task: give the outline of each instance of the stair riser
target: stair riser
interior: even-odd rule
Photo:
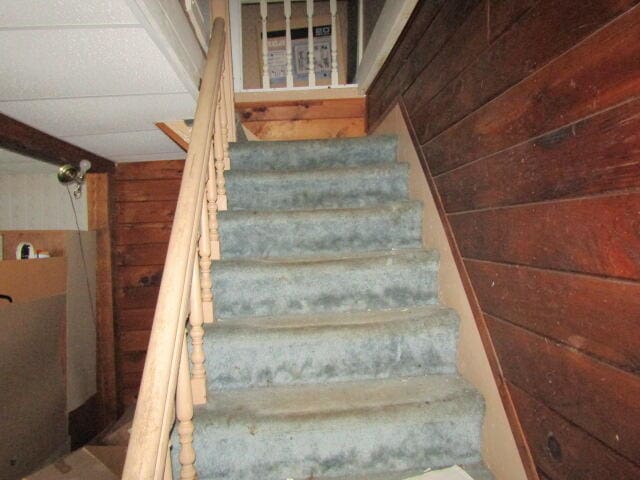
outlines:
[[[437,300],[437,262],[401,260],[388,260],[384,258],[361,263],[337,262],[323,266],[308,264],[287,266],[263,264],[235,266],[231,267],[221,262],[213,270],[213,292],[216,304],[216,314],[218,318],[228,318],[238,316],[255,316],[278,315],[393,308],[435,304]]]
[[[419,204],[406,203],[394,208],[334,211],[256,214],[252,213],[224,212],[218,217],[223,259],[238,258],[254,258],[300,256],[372,251],[388,249],[417,248],[421,246],[421,209]]]
[[[357,166],[393,163],[396,157],[396,146],[397,142],[394,138],[381,136],[355,139],[337,139],[330,141],[283,142],[262,142],[258,144],[254,142],[235,144],[230,144],[230,155],[232,168],[237,171],[260,171],[321,168]]]
[[[454,401],[456,412],[448,419],[436,423],[431,420],[428,410],[408,409],[400,415],[382,410],[376,417],[315,419],[312,426],[303,426],[304,421],[277,422],[265,425],[228,419],[231,424],[198,425],[194,436],[196,451],[210,454],[196,463],[201,478],[223,478],[227,480],[241,480],[254,479],[269,480],[300,479],[370,474],[403,470],[419,467],[426,469],[479,461],[477,446],[480,440],[481,414],[475,404]]]
[[[364,207],[399,201],[407,198],[407,169],[405,165],[398,164],[392,168],[333,170],[311,173],[283,174],[256,174],[231,170],[226,175],[226,186],[230,211],[247,210],[261,211],[268,210],[285,210],[331,208],[349,208]]]
[[[454,373],[456,368],[457,321],[433,325],[427,321],[408,322],[388,322],[391,324],[368,324],[331,329],[303,328],[282,330],[243,330],[236,332],[222,329],[214,330],[210,336],[213,342],[205,342],[207,372],[211,387],[215,390],[347,381],[367,379]]]

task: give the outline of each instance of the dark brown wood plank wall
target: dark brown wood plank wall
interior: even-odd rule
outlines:
[[[117,165],[113,183],[114,209],[112,216],[112,226],[114,257],[113,273],[114,281],[114,310],[116,337],[118,400],[121,409],[134,402],[138,391],[163,269],[184,161],[168,161],[138,162]]]
[[[385,65],[368,92],[368,123],[372,131],[392,107],[399,104],[409,125],[427,177],[431,185],[477,317],[502,395],[513,403],[515,411],[506,408],[517,433],[522,428],[521,451],[536,463],[527,467],[531,478],[566,479],[640,479],[640,272],[640,41],[640,12],[638,0],[535,0],[421,1]]]

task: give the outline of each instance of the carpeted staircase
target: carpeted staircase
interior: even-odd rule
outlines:
[[[421,248],[421,205],[407,199],[407,166],[396,162],[396,139],[387,136],[354,139],[322,141],[237,143],[231,149],[232,169],[226,175],[229,210],[219,214],[222,260],[213,264],[213,287],[218,324],[207,326],[205,340],[206,363],[210,392],[208,405],[196,409],[194,438],[199,478],[234,480],[339,479],[397,479],[428,469],[462,463],[476,480],[492,478],[478,463],[483,402],[478,393],[456,373],[457,315],[438,304],[438,254]]]

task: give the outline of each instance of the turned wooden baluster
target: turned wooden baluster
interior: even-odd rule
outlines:
[[[291,16],[291,0],[284,0],[285,25],[286,39],[286,55],[287,59],[286,76],[286,83],[287,87],[293,87],[292,50],[291,28],[291,24],[290,20]]]
[[[337,10],[337,0],[330,0],[331,24],[331,85],[338,85],[338,64],[337,41],[337,24],[336,20]]]
[[[212,285],[211,274],[212,252],[212,243],[210,239],[211,229],[211,217],[208,212],[209,202],[207,193],[204,198],[207,209],[203,208],[201,214],[201,219],[200,236],[198,245],[200,280],[200,286],[203,317],[205,323],[213,323],[214,319]],[[217,217],[215,209],[213,214],[213,218],[217,223]],[[213,204],[215,207],[215,200]]]
[[[229,107],[229,103],[228,90],[225,88],[221,88],[221,100],[219,106],[221,111],[220,116],[220,122],[222,139],[224,170],[230,170],[229,145],[229,129],[227,111]],[[226,83],[227,70],[226,67],[223,71],[223,85],[227,84]],[[226,202],[225,204],[225,211],[226,209]]]
[[[262,86],[266,89],[270,88],[270,81],[268,59],[267,27],[267,23],[268,9],[267,0],[260,0],[260,9],[262,28],[262,58],[263,62],[262,69]]]
[[[316,84],[315,70],[314,49],[313,23],[314,5],[313,0],[306,0],[308,23],[308,83],[309,87],[314,87]]]
[[[193,435],[194,429],[193,420],[193,403],[189,369],[189,364],[186,340],[186,336],[183,336],[182,349],[178,374],[178,378],[176,396],[176,407],[177,429],[180,445],[180,451],[178,457],[181,465],[180,476],[180,480],[195,480],[197,475],[194,465],[196,457],[193,445]]]
[[[198,405],[205,404],[207,396],[206,391],[206,382],[205,355],[203,346],[204,338],[204,333],[203,325],[204,321],[203,312],[203,307],[200,283],[200,270],[197,260],[194,265],[190,298],[190,314],[189,321],[191,327],[189,331],[192,345],[191,354],[191,385],[194,405]]]
[[[214,150],[213,145],[209,153],[209,158],[207,167],[208,173],[208,177],[206,187],[206,195],[209,233],[208,237],[211,244],[212,260],[219,260],[221,256],[221,251],[217,217],[218,205],[218,191],[216,181]],[[206,315],[205,317],[205,323],[209,323]]]
[[[227,200],[224,177],[225,163],[224,153],[225,151],[224,145],[225,141],[223,134],[222,123],[222,97],[220,94],[215,113],[214,146],[216,183],[217,189],[217,207],[219,211],[223,211],[227,210]]]

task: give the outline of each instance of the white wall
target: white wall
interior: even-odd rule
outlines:
[[[96,319],[95,315],[96,283],[96,231],[89,231],[79,235],[75,232],[68,232],[66,241],[67,259],[66,335],[67,347],[67,362],[66,366],[67,388],[67,411],[72,411],[79,407],[97,391],[96,378]],[[86,273],[82,255],[83,253],[86,261]]]
[[[56,168],[52,167],[50,172],[41,173],[47,166],[31,165],[39,173],[24,173],[0,174],[0,230],[47,230],[68,231],[66,243],[67,269],[66,323],[67,359],[67,410],[71,411],[79,407],[96,392],[96,330],[94,317],[96,284],[96,243],[95,232],[88,232],[87,203],[86,191],[78,201],[71,195],[78,217],[87,270],[85,274],[76,223],[67,187],[59,183],[56,177]]]
[[[0,230],[77,230],[72,208],[66,188],[57,181],[56,173],[46,173],[14,174],[0,174]],[[87,230],[87,206],[86,195],[82,195],[81,199],[73,201],[78,214],[78,222],[81,230]]]
[[[392,134],[398,136],[398,158],[400,162],[408,163],[410,168],[409,181],[409,192],[412,199],[421,201],[423,205],[423,244],[425,248],[438,250],[440,255],[439,276],[439,297],[442,304],[456,310],[460,318],[460,331],[458,347],[458,372],[477,388],[484,397],[486,406],[482,437],[482,454],[484,462],[498,480],[526,480],[526,475],[481,339],[442,223],[432,194],[421,167],[417,153],[399,107],[397,105],[376,129],[373,134]]]

